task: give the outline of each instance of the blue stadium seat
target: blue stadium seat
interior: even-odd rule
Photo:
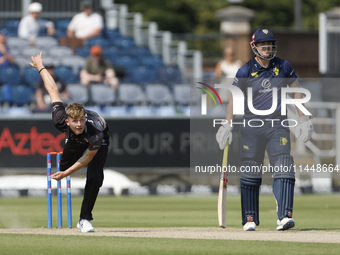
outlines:
[[[107,38],[112,42],[116,39],[121,37],[121,35],[118,29],[105,29],[107,28],[103,29],[103,36]]]
[[[57,66],[55,69],[55,74],[61,79],[67,83],[70,83],[76,81],[76,76],[74,75],[72,67],[68,66]]]
[[[24,47],[29,46],[29,44],[28,40],[26,40],[22,38],[15,36],[8,36],[7,39],[7,44],[10,49],[13,49],[11,48],[16,47],[22,50]]]
[[[182,78],[181,77],[181,73],[178,67],[177,66],[169,65],[164,65],[159,67],[157,73],[159,82],[163,83],[168,84],[180,83]]]
[[[25,84],[5,84],[5,92],[7,89],[7,92],[9,96],[8,100],[11,105],[22,106],[27,105],[31,103],[33,98],[33,88]]]
[[[28,66],[24,68],[23,73],[23,78],[26,83],[29,84],[34,87],[37,87],[39,82],[41,79],[41,77],[37,69],[30,66]]]
[[[131,54],[137,57],[138,58],[144,57],[147,56],[152,56],[150,50],[146,47],[131,47],[133,48],[129,49],[130,54]]]
[[[113,42],[113,45],[119,47],[119,48],[128,49],[132,47],[135,47],[136,45],[133,39],[134,38],[126,37],[118,37],[120,38],[115,38]]]
[[[120,67],[124,67],[127,71],[130,70],[134,69],[135,67],[138,63],[137,59],[132,56],[128,55],[122,55],[118,57],[111,60],[110,58],[110,61],[113,61],[113,64],[118,66]]]
[[[81,56],[76,55],[73,55],[69,56],[65,56],[65,57],[61,59],[61,65],[65,66],[69,66],[72,68],[74,75],[78,76],[80,71],[84,66],[85,65],[86,59]]]
[[[172,94],[168,86],[164,84],[147,84],[145,89],[146,93],[146,102],[150,105],[154,105],[152,106],[159,105],[170,105],[173,103],[173,99]]]
[[[110,86],[105,84],[92,84],[90,87],[90,94],[91,100],[94,105],[102,106],[109,105],[113,105],[113,102],[114,104],[116,98],[114,89]]]
[[[20,21],[20,19],[6,19],[5,22],[5,27],[8,32],[15,34],[17,34],[18,28]]]
[[[49,47],[48,50],[48,55],[58,58],[62,58],[66,56],[73,55],[73,53],[72,49],[66,46],[58,45],[54,45],[56,46]]]
[[[0,82],[1,84],[6,83],[11,83],[9,84],[15,83],[19,83],[21,82],[21,78],[20,71],[19,67],[15,65],[8,65],[10,66],[5,66],[0,68]]]
[[[0,86],[0,104],[1,104],[5,101],[4,90],[4,86]]]
[[[67,90],[70,94],[71,100],[72,102],[76,102],[84,104],[87,104],[89,101],[89,97],[88,88],[84,86],[79,83],[73,83],[67,85]]]
[[[46,52],[44,47],[38,46],[40,47],[34,46],[26,46],[24,47],[23,47],[21,51],[21,55],[22,55],[28,58],[29,59],[31,59],[31,56],[36,56],[36,55],[40,54],[41,50],[43,53],[45,57],[46,53]]]
[[[40,47],[44,47],[46,49],[51,48],[49,47],[55,46],[59,44],[57,39],[51,36],[38,36],[35,41],[35,46]]]
[[[175,84],[173,88],[174,100],[174,101],[176,105],[182,105],[189,106],[191,102],[191,93],[190,94],[191,89],[190,84]],[[192,98],[195,102],[196,100],[196,98]]]
[[[118,88],[118,102],[124,105],[138,105],[142,104],[145,100],[145,96],[143,91],[141,87],[137,84],[126,84],[122,83]]]
[[[128,80],[134,83],[153,83],[157,81],[157,76],[156,69],[149,66],[143,65],[138,65],[140,66],[136,66],[128,71]]]
[[[77,56],[78,55],[82,57],[85,58],[86,58],[90,56],[90,48],[86,46],[82,47],[77,47],[75,52]]]
[[[66,31],[69,24],[71,20],[72,19],[58,19],[55,23],[56,25],[56,29],[58,29]]]
[[[161,57],[159,56],[150,55],[146,55],[139,58],[139,60],[140,64],[145,65],[151,66],[155,68],[156,68],[163,65],[163,61]]]
[[[103,37],[94,37],[96,38],[91,38],[85,41],[85,45],[89,47],[92,47],[94,45],[98,45],[103,48],[106,47],[110,46],[111,44],[109,40]]]

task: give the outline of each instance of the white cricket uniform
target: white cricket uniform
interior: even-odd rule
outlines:
[[[102,29],[103,27],[103,20],[101,15],[97,13],[93,13],[89,16],[82,12],[83,13],[76,14],[72,19],[68,27],[69,30],[74,32],[75,33],[75,37],[80,38],[86,37],[87,36],[92,33],[95,29]]]

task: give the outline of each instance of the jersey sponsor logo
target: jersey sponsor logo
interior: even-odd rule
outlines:
[[[264,89],[259,90],[260,93],[264,93],[271,92],[272,90],[272,88],[270,88],[271,84],[270,80],[268,79],[263,79],[263,80],[261,84],[261,85]]]

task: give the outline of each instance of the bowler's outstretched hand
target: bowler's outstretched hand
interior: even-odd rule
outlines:
[[[58,181],[64,178],[65,177],[67,176],[63,173],[65,172],[59,171],[61,172],[57,172],[51,175],[51,178],[57,180]]]

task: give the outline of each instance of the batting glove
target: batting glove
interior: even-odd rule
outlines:
[[[311,120],[314,118],[310,115],[307,115],[299,117],[298,122],[296,129],[295,137],[301,140],[305,143],[310,140],[311,137],[313,133],[313,125]]]
[[[223,151],[226,146],[228,139],[230,145],[232,141],[232,131],[233,127],[227,122],[223,123],[225,124],[222,124],[220,128],[219,128],[217,133],[216,136],[217,143],[219,144],[219,148]]]

